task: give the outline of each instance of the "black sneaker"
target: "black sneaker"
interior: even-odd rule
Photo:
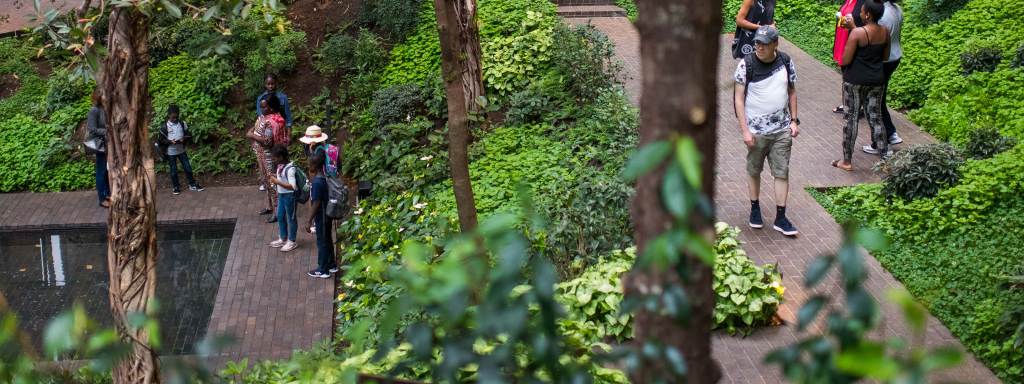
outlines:
[[[181,192],[180,188],[176,187],[174,189],[173,187],[172,193],[175,195],[179,195]]]
[[[759,205],[752,205],[751,210],[749,221],[749,226],[753,228],[758,229],[763,228],[764,225],[762,217],[761,210]]]
[[[778,231],[787,236],[795,236],[799,234],[799,232],[795,226],[785,217],[777,217],[774,223],[774,230]]]
[[[315,269],[308,272],[307,275],[311,277],[325,279],[329,278],[332,276],[328,273],[324,273],[317,269]]]
[[[205,188],[202,186],[198,184],[193,184],[195,185],[192,185],[188,188],[192,191],[197,191],[195,192],[203,191]]]

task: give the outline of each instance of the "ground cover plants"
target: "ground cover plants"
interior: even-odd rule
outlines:
[[[1007,383],[1024,383],[1024,357],[1019,346],[1014,346],[1015,325],[1005,320],[1024,297],[1019,290],[1007,290],[1006,286],[1012,277],[1024,268],[1024,233],[1021,221],[1024,205],[1018,197],[1024,189],[1020,159],[1024,156],[1024,146],[1019,146],[985,160],[969,160],[960,170],[962,176],[956,185],[942,188],[933,198],[922,197],[912,200],[894,199],[887,201],[879,185],[863,185],[813,194],[838,221],[855,220],[886,232],[893,245],[887,250],[873,253],[885,268],[904,283],[908,290],[953,332],[965,346]]]

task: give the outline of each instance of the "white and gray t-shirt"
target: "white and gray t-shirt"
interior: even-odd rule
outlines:
[[[167,121],[167,140],[174,141],[183,140],[185,133],[184,123],[180,120],[176,122]],[[184,144],[180,143],[170,144],[167,149],[167,155],[172,156],[181,154],[185,152]]]
[[[889,33],[890,39],[890,56],[884,61],[891,62],[902,59],[902,50],[900,42],[901,36],[901,29],[903,21],[903,13],[902,8],[890,1],[884,2],[884,11],[883,15],[877,23],[886,28]]]
[[[280,165],[276,173],[276,177],[280,180],[285,182],[295,187],[296,185],[296,167],[293,161],[286,165]],[[283,187],[277,184],[276,188],[278,194],[284,194],[293,193],[295,190],[290,190]]]
[[[750,71],[751,79],[747,79],[748,73],[746,59],[739,61],[734,77],[737,84],[746,84],[745,111],[748,128],[751,133],[758,135],[768,135],[776,133],[789,127],[791,123],[791,116],[788,108],[789,98],[789,87],[796,85],[796,73],[793,61],[780,52],[772,63],[764,63],[751,54],[753,66]]]

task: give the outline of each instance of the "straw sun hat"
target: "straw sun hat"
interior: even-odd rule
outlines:
[[[319,143],[326,141],[328,139],[328,135],[324,133],[320,127],[316,125],[312,125],[307,128],[303,137],[299,139],[301,142],[306,144]]]

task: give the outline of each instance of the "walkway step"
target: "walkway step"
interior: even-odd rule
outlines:
[[[626,11],[617,6],[611,5],[584,5],[580,6],[576,5],[570,6],[559,6],[557,12],[558,16],[565,18],[581,18],[604,17],[626,17]]]
[[[615,0],[552,0],[559,6],[585,6],[608,5],[615,5]]]

